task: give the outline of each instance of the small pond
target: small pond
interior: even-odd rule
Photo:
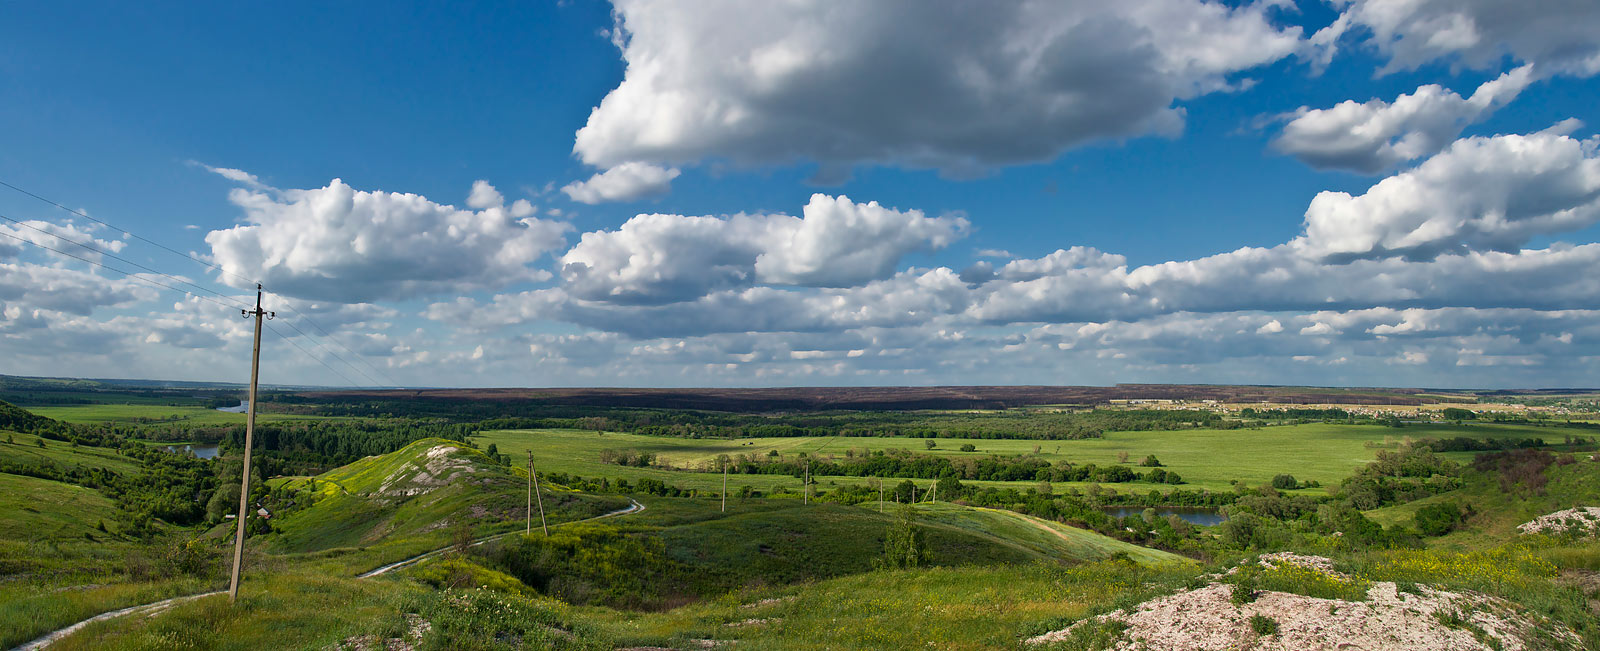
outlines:
[[[174,445],[162,446],[163,450],[173,453],[192,453],[197,457],[203,459],[208,459],[215,458],[218,453],[219,446],[215,444],[184,444],[182,445]]]
[[[241,401],[239,405],[234,407],[220,407],[216,409],[219,411],[230,413],[247,413],[249,405],[248,401]]]
[[[1202,526],[1212,526],[1222,523],[1225,519],[1215,508],[1201,507],[1154,507],[1158,517],[1164,517],[1170,515],[1177,515],[1190,523]],[[1126,507],[1108,507],[1104,509],[1107,514],[1118,518],[1141,515],[1146,507],[1124,506]]]

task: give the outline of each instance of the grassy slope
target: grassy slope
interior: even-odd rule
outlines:
[[[1267,482],[1276,474],[1289,473],[1301,480],[1316,480],[1326,485],[1337,483],[1376,456],[1377,449],[1366,447],[1366,443],[1394,443],[1405,437],[1539,437],[1558,441],[1564,430],[1520,425],[1417,425],[1398,429],[1372,425],[1313,424],[1236,430],[1191,430],[1108,433],[1105,438],[1070,441],[936,439],[937,449],[925,451],[923,439],[814,437],[740,439],[736,440],[671,438],[574,430],[519,430],[487,432],[476,438],[483,447],[493,442],[500,451],[518,457],[532,449],[541,470],[591,477],[652,477],[680,486],[720,491],[720,475],[618,467],[598,462],[600,451],[607,448],[654,452],[661,461],[679,467],[709,462],[719,454],[763,454],[774,449],[787,456],[797,453],[843,457],[846,450],[902,448],[950,457],[1029,454],[1039,445],[1042,460],[1105,465],[1117,463],[1118,452],[1127,452],[1134,463],[1153,453],[1188,482],[1183,489],[1231,490],[1230,480],[1238,479],[1255,486]],[[730,477],[730,487],[749,485],[766,491],[781,486],[797,491],[799,482],[786,476],[748,475]],[[1107,487],[1125,491],[1147,492],[1153,485],[1135,483]],[[819,477],[823,483],[849,484],[863,481],[852,477]],[[959,452],[960,445],[975,444],[977,452]],[[1577,432],[1588,437],[1593,431]]]
[[[1023,548],[1043,560],[1090,561],[1107,559],[1118,553],[1126,554],[1130,559],[1143,564],[1153,564],[1169,562],[1189,562],[1185,557],[1121,541],[1093,532],[1009,511],[940,503],[936,504],[921,504],[916,507],[920,521],[929,525],[970,532],[976,535]]]
[[[108,610],[158,599],[198,588],[193,582],[135,578],[126,573],[130,556],[147,556],[150,550],[97,529],[102,521],[114,532],[116,511],[111,501],[95,490],[43,479],[0,473],[0,648],[9,648],[57,627]]]
[[[443,439],[422,439],[394,453],[367,458],[318,476],[315,503],[303,509],[288,514],[274,522],[275,534],[268,540],[269,550],[279,553],[306,553],[340,547],[392,547],[384,556],[399,558],[412,551],[439,546],[449,535],[448,526],[464,520],[480,534],[497,528],[509,530],[522,521],[526,500],[526,481],[511,470],[491,462],[483,453]],[[627,506],[621,497],[597,497],[546,487],[543,492],[547,514],[552,523],[584,518]],[[430,449],[443,448],[448,451],[435,461],[435,468],[450,468],[437,476],[428,471]],[[309,488],[305,479],[279,483],[295,489]]]
[[[93,489],[37,478],[0,473],[0,541],[37,543],[87,540],[85,534],[105,537],[95,529],[100,522],[113,523],[116,511],[112,501]]]
[[[1600,506],[1600,463],[1584,461],[1567,466],[1553,465],[1546,470],[1548,481],[1544,495],[1531,495],[1523,491],[1508,493],[1502,490],[1497,480],[1491,475],[1468,470],[1464,477],[1466,485],[1461,489],[1421,500],[1369,512],[1369,518],[1386,526],[1394,524],[1411,524],[1415,513],[1424,506],[1437,503],[1453,503],[1465,507],[1469,506],[1476,512],[1462,529],[1430,541],[1430,546],[1451,549],[1474,549],[1495,545],[1518,536],[1517,526],[1541,515],[1578,506]]]
[[[703,569],[712,584],[730,587],[757,584],[776,585],[870,571],[874,560],[882,554],[884,534],[894,518],[863,509],[832,504],[801,505],[793,502],[784,507],[664,528],[652,533],[663,540],[669,557]],[[1044,559],[1033,550],[955,528],[928,527],[923,530],[935,565],[1022,563]]]
[[[100,467],[122,474],[136,474],[139,469],[138,463],[113,449],[88,446],[73,446],[62,441],[45,440],[46,448],[37,447],[38,437],[28,434],[0,433],[0,460],[27,466],[53,465],[67,467],[79,466],[87,468]],[[15,439],[15,444],[2,443],[8,435]]]

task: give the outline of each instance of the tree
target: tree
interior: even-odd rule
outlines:
[[[937,485],[938,495],[949,501],[953,501],[961,497],[967,488],[961,484],[958,478],[951,476],[947,476],[938,480]]]
[[[915,484],[909,480],[905,480],[896,486],[893,490],[893,495],[896,500],[903,504],[910,504],[913,493],[915,490]]]
[[[1162,465],[1159,461],[1156,456],[1152,454],[1147,456],[1141,463],[1140,465],[1144,467],[1161,467]]]
[[[924,442],[926,449],[931,450],[935,449],[937,446],[937,442],[932,439],[926,439]]]
[[[492,459],[498,463],[500,460],[500,456],[496,444],[490,443],[485,453]]]
[[[1118,451],[1117,458],[1119,463],[1127,463],[1130,455],[1127,451]]]
[[[1283,490],[1291,490],[1297,488],[1299,484],[1294,476],[1287,474],[1278,474],[1271,480],[1271,485],[1274,489]]]
[[[931,554],[925,543],[922,530],[916,524],[913,510],[908,506],[902,506],[895,521],[889,525],[885,536],[884,555],[878,564],[881,568],[894,569],[908,569],[922,566],[931,560]]]
[[[967,443],[960,446],[960,451],[965,452],[972,452],[976,451],[975,444]]]
[[[206,517],[208,521],[213,523],[222,521],[225,515],[232,513],[239,503],[240,487],[239,482],[236,480],[220,484],[206,504]]]

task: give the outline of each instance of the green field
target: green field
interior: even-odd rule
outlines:
[[[27,434],[0,433],[0,461],[23,466],[43,466],[54,465],[68,468],[76,466],[86,468],[99,467],[119,473],[138,473],[138,466],[136,462],[112,449],[87,446],[74,446],[67,442],[46,440],[44,448],[39,446],[40,437]],[[8,436],[16,442],[10,444],[4,443]]]
[[[766,454],[773,449],[786,456],[800,452],[819,457],[843,457],[846,451],[901,449],[949,457],[1032,454],[1037,446],[1039,457],[1050,462],[1093,463],[1103,466],[1118,463],[1119,453],[1126,452],[1131,464],[1155,454],[1168,470],[1183,475],[1185,490],[1231,491],[1233,479],[1254,486],[1269,482],[1278,473],[1333,486],[1373,459],[1379,449],[1368,445],[1396,445],[1404,438],[1450,437],[1499,438],[1541,437],[1558,442],[1567,433],[1593,435],[1592,431],[1521,425],[1416,425],[1398,429],[1374,425],[1342,425],[1316,423],[1251,429],[1112,432],[1099,439],[1052,441],[997,439],[935,439],[936,449],[926,451],[924,439],[889,437],[868,438],[816,437],[725,439],[670,438],[577,430],[512,430],[484,432],[474,437],[481,448],[494,443],[499,451],[520,460],[532,449],[540,470],[592,477],[655,478],[674,485],[710,491],[720,491],[721,475],[623,467],[598,461],[603,449],[632,449],[656,454],[660,463],[683,469],[709,467],[718,454]],[[799,482],[788,476],[736,475],[729,478],[730,488],[748,485],[765,491],[780,487],[799,490]],[[822,486],[872,481],[857,477],[817,477]],[[1139,482],[1106,487],[1142,493],[1154,488],[1169,489]],[[961,444],[975,444],[976,452],[959,452]],[[1013,482],[1017,487],[1031,487],[1035,482]],[[999,482],[973,482],[979,485],[1005,485]]]
[[[72,423],[127,423],[150,424],[177,423],[197,425],[245,425],[247,414],[226,412],[200,405],[138,404],[99,403],[101,404],[29,407],[28,411],[43,416]],[[257,422],[271,422],[297,420],[320,419],[324,417],[288,414],[258,413]]]

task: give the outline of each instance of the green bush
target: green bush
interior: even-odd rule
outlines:
[[[1438,536],[1446,534],[1455,529],[1462,519],[1462,514],[1459,508],[1453,503],[1439,503],[1424,506],[1415,513],[1413,518],[1418,531],[1425,535],[1432,536]]]
[[[1263,636],[1272,635],[1278,633],[1279,629],[1279,624],[1273,619],[1259,614],[1253,615],[1250,619],[1250,624],[1253,631],[1257,634]]]

